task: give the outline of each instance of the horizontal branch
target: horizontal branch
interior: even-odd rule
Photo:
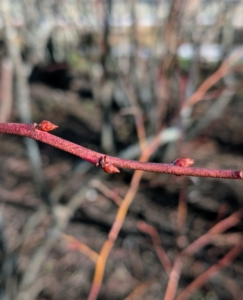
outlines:
[[[198,168],[184,167],[176,166],[169,164],[158,163],[142,162],[131,160],[127,160],[116,157],[106,155],[86,148],[53,135],[45,131],[40,130],[40,125],[35,123],[33,124],[9,123],[0,123],[0,133],[10,134],[28,137],[40,141],[65,151],[82,158],[98,166],[102,167],[104,171],[112,173],[120,171],[116,168],[123,168],[170,174],[179,175],[201,177],[221,178],[232,179],[243,179],[243,170],[218,170]]]

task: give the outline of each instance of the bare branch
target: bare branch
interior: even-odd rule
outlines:
[[[0,123],[0,133],[10,134],[28,137],[45,143],[80,157],[98,166],[102,166],[99,161],[105,157],[106,164],[112,165],[117,168],[125,168],[135,170],[140,170],[154,172],[188,176],[203,177],[219,178],[232,179],[243,179],[243,170],[221,170],[198,168],[194,168],[175,166],[170,164],[143,162],[122,159],[117,157],[109,156],[86,148],[63,139],[55,136],[47,132],[38,130],[35,123],[33,124],[7,123]]]

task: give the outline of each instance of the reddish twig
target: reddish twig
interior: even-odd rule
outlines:
[[[129,169],[163,173],[188,176],[205,177],[217,178],[238,179],[243,179],[243,170],[212,170],[208,169],[174,166],[170,164],[154,163],[127,160],[102,154],[103,153],[96,152],[73,143],[55,136],[47,132],[36,129],[36,124],[5,123],[0,123],[0,133],[12,134],[31,138],[45,143],[70,153],[80,157],[94,164],[104,168],[100,162],[105,160],[105,167],[109,166],[109,170],[111,170],[113,165],[116,168],[125,168]]]
[[[68,249],[71,251],[77,250],[89,257],[93,262],[96,262],[98,258],[99,255],[93,250],[83,243],[75,238],[73,236],[62,233],[62,237],[64,238],[67,243]]]
[[[169,275],[171,271],[172,267],[171,263],[166,253],[161,244],[160,238],[156,228],[152,227],[154,226],[149,225],[142,221],[138,221],[137,225],[140,231],[144,232],[150,235],[151,238],[157,255],[162,265],[166,271],[167,274]]]
[[[199,289],[201,287],[212,277],[221,269],[229,265],[239,254],[242,251],[243,247],[243,238],[240,243],[239,243],[235,246],[221,259],[216,264],[212,266],[207,270],[199,276],[190,284],[182,291],[176,299],[177,300],[183,300],[188,299],[188,298],[194,291]]]
[[[182,185],[179,192],[179,199],[177,213],[177,229],[176,227],[178,237],[183,235],[184,231],[185,223],[186,223],[187,209],[186,192],[186,185],[187,184],[183,183],[183,187]]]
[[[143,282],[136,287],[131,293],[130,295],[125,298],[125,300],[133,300],[142,299],[140,298],[144,295],[154,282],[156,282],[157,278],[155,275],[154,277],[149,279],[144,282]]]
[[[241,209],[231,215],[227,218],[219,222],[206,233],[200,237],[187,247],[176,257],[172,270],[170,274],[170,278],[168,283],[166,292],[164,300],[173,300],[176,294],[178,283],[180,276],[183,263],[183,257],[187,256],[190,257],[200,250],[202,248],[211,242],[215,234],[219,234],[224,232],[230,228],[234,226],[240,221],[243,216],[243,209]]]
[[[178,283],[180,277],[181,271],[183,265],[182,256],[178,255],[174,261],[174,263],[171,271],[169,280],[166,291],[165,295],[164,300],[173,300],[176,294]]]
[[[201,236],[181,252],[182,255],[192,256],[193,255],[197,252],[203,247],[210,243],[213,238],[215,234],[219,234],[225,232],[225,231],[239,223],[239,222],[243,216],[243,209],[241,209],[231,215],[218,223],[209,230],[208,232]]]
[[[144,172],[137,170],[133,175],[130,187],[126,195],[117,212],[115,220],[109,233],[108,238],[103,245],[98,259],[96,265],[94,277],[93,281],[88,298],[88,300],[96,300],[98,296],[101,286],[104,274],[106,262],[109,254],[116,240],[122,226],[126,217],[128,210],[137,192],[138,186]],[[160,132],[154,139],[152,143],[144,150],[140,158],[140,161],[147,161],[151,155],[157,148],[159,144],[159,140]]]
[[[90,182],[90,184],[91,186],[97,189],[108,198],[115,202],[117,206],[120,206],[123,200],[117,193],[109,188],[104,184],[100,181],[96,179],[95,179]]]
[[[183,108],[189,107],[194,105],[202,99],[202,98],[209,89],[217,82],[227,74],[232,66],[241,56],[243,51],[243,47],[241,47],[236,50],[223,62],[218,70],[205,80],[193,95],[188,99],[184,103],[182,107]]]

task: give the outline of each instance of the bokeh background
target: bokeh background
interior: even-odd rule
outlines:
[[[150,161],[169,163],[180,156],[193,158],[197,167],[221,169],[243,169],[243,137],[242,130],[243,108],[243,0],[54,0],[0,0],[0,122],[19,122],[28,123],[49,120],[60,127],[53,134],[99,152],[124,158],[138,160],[142,152],[157,134],[161,135],[159,145],[150,157]],[[7,135],[0,135],[0,300],[42,300],[87,299],[92,284],[97,256],[106,240],[120,204],[129,188],[133,171],[121,170],[121,174],[109,174],[77,157],[33,140]],[[164,250],[172,265],[181,251],[217,224],[242,208],[242,181],[201,178],[186,178],[163,174],[144,173],[122,228],[107,261],[102,285],[98,300],[139,299],[164,299],[170,272],[163,267]],[[240,218],[225,230],[214,235],[212,239],[193,254],[185,256],[176,291],[177,296],[207,269],[214,265],[242,241],[243,224]],[[239,250],[236,258],[212,276],[206,275],[202,284],[184,299],[238,300],[243,298],[243,255]]]

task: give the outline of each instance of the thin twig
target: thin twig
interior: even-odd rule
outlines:
[[[185,102],[184,103],[182,107],[183,109],[194,105],[202,99],[202,98],[205,94],[211,87],[228,73],[229,73],[230,69],[235,62],[242,56],[243,51],[243,47],[240,47],[240,48],[233,52],[229,57],[229,58],[224,61],[218,70],[214,73],[207,79],[206,79],[192,96]]]
[[[179,194],[179,198],[177,214],[177,228],[176,228],[178,236],[183,235],[184,231],[185,223],[186,223],[187,209],[186,192],[186,185],[184,181],[183,184],[180,189]]]
[[[93,250],[83,243],[75,238],[73,236],[62,233],[62,237],[64,238],[67,243],[68,248],[71,250],[77,250],[89,257],[93,262],[96,262],[98,258],[99,255]]]
[[[181,271],[183,265],[182,256],[178,255],[174,261],[173,267],[170,274],[170,278],[168,283],[165,295],[164,300],[173,300],[176,294],[178,283],[180,277]]]
[[[230,250],[225,256],[203,273],[199,276],[180,293],[176,300],[183,300],[188,299],[188,298],[193,292],[197,290],[201,287],[212,277],[221,269],[227,266],[239,255],[242,250],[243,246],[243,238],[240,243],[239,243]]]
[[[142,221],[139,221],[137,225],[140,231],[144,232],[150,235],[151,238],[157,255],[162,265],[166,271],[167,274],[169,275],[171,271],[172,267],[171,263],[166,253],[161,244],[161,243],[158,232],[153,226],[149,225]]]
[[[155,276],[138,285],[132,292],[132,293],[125,298],[125,300],[132,300],[141,299],[141,298],[147,291],[152,284],[157,281],[157,276]]]
[[[97,299],[101,286],[103,279],[106,262],[109,254],[116,240],[122,226],[126,217],[128,210],[137,192],[138,186],[144,172],[137,170],[134,174],[131,183],[130,187],[121,205],[118,210],[116,217],[109,234],[107,239],[102,248],[96,265],[95,273],[88,300],[93,300]],[[151,145],[145,149],[140,159],[142,161],[147,161],[152,153],[156,150],[159,144],[159,134],[158,134]]]
[[[200,237],[187,247],[176,257],[172,270],[170,274],[170,278],[168,283],[166,292],[164,300],[173,300],[176,294],[178,283],[180,276],[183,263],[182,261],[185,256],[190,257],[196,253],[202,248],[211,242],[215,234],[219,234],[224,232],[228,229],[236,225],[240,221],[243,216],[243,209],[241,209],[231,215],[227,218],[219,222],[206,233]]]
[[[110,189],[104,184],[100,181],[96,179],[95,179],[90,182],[90,186],[91,186],[97,189],[102,193],[108,198],[115,202],[117,206],[120,206],[123,200],[117,193]]]
[[[81,146],[65,140],[55,136],[47,132],[41,131],[35,128],[35,124],[4,123],[0,123],[0,133],[12,134],[16,135],[25,136],[45,143],[53,146],[80,157],[96,165],[96,166],[100,166],[100,162],[105,159],[105,164],[108,165],[120,168],[125,168],[129,169],[163,173],[171,174],[188,176],[205,177],[217,178],[238,179],[243,179],[243,170],[221,170],[197,168],[184,167],[174,166],[170,164],[155,163],[127,160],[111,156],[107,156],[104,154],[90,150]]]
[[[135,91],[133,87],[128,81],[126,77],[124,75],[120,74],[122,81],[123,79],[123,83],[129,102],[130,100],[130,104],[133,109],[135,113],[134,114],[135,122],[137,133],[139,143],[141,151],[142,151],[146,148],[147,144],[146,137],[146,131],[144,125],[142,112],[139,106],[139,105]]]

